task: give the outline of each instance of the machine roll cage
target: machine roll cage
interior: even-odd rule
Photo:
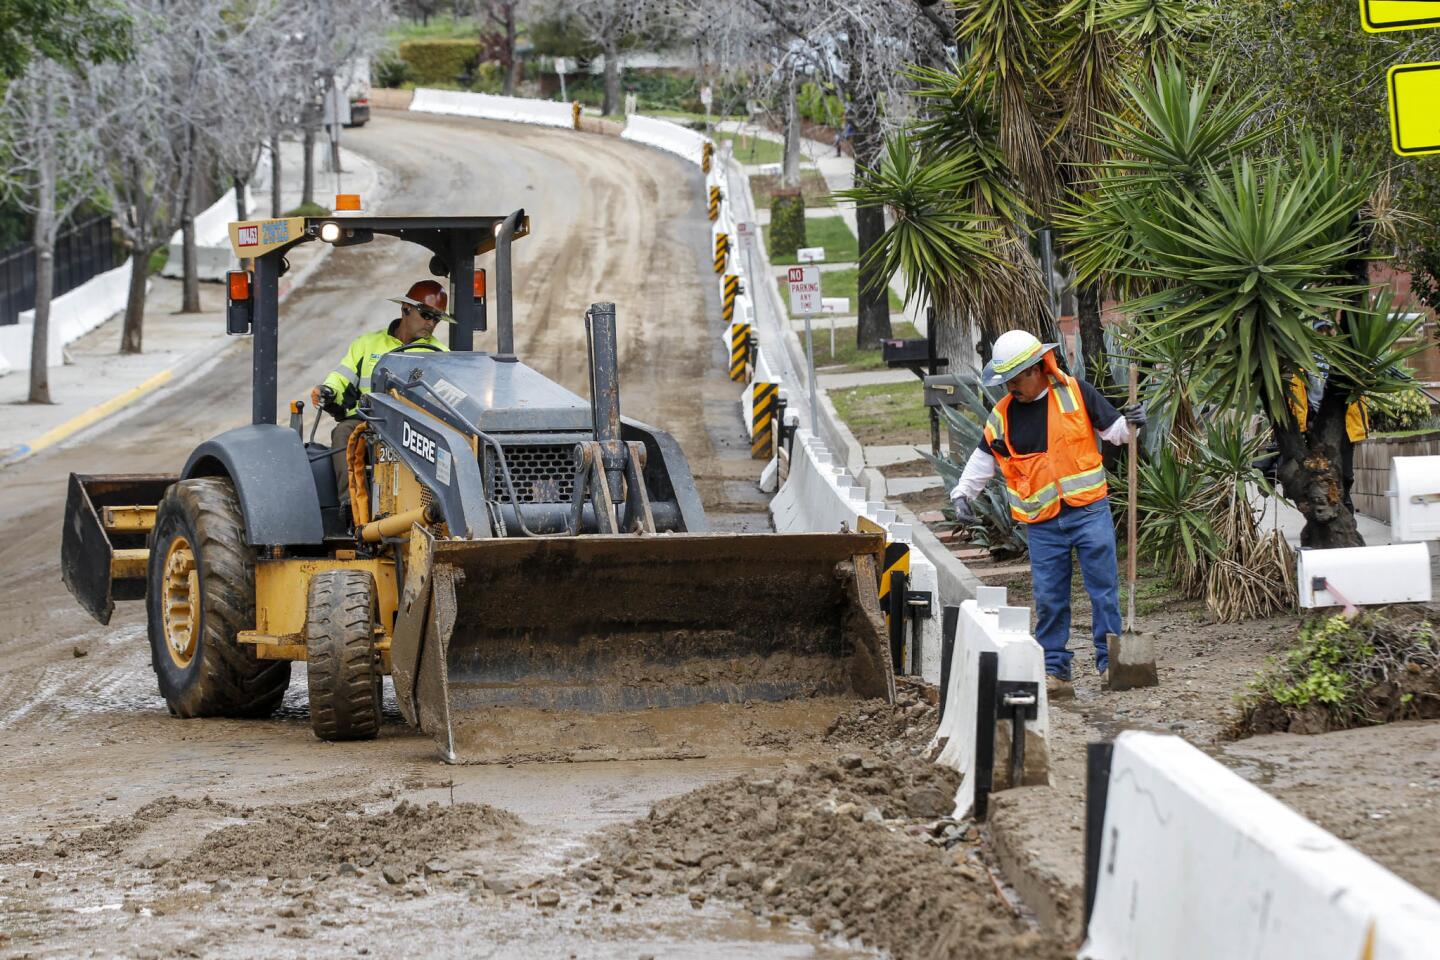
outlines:
[[[300,217],[234,222],[229,225],[232,249],[238,258],[254,262],[248,273],[245,299],[231,297],[227,303],[227,330],[231,335],[253,335],[252,368],[252,424],[276,424],[278,409],[279,278],[289,268],[284,254],[297,245],[316,241],[348,246],[370,242],[377,234],[420,245],[431,252],[430,273],[450,279],[450,311],[456,322],[450,333],[451,351],[474,351],[474,332],[487,330],[486,300],[473,294],[477,257],[494,250],[497,327],[497,361],[515,362],[514,344],[511,243],[529,233],[529,220],[522,209],[505,216],[455,217],[380,217],[348,215],[323,217]],[[336,233],[333,240],[322,235],[326,232]]]

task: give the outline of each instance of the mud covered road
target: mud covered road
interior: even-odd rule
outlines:
[[[154,685],[141,605],[123,604],[107,628],[77,610],[60,581],[57,553],[67,473],[176,471],[196,443],[248,419],[249,343],[229,340],[213,368],[124,416],[0,475],[0,771],[0,956],[853,957],[881,948],[898,957],[1057,957],[1063,954],[1018,917],[973,831],[944,819],[949,781],[917,755],[936,719],[924,702],[856,709],[826,735],[780,736],[757,720],[726,755],[679,761],[444,767],[429,740],[406,729],[387,694],[388,721],[375,743],[323,744],[310,733],[302,669],[275,718],[253,722],[171,719]],[[622,410],[674,433],[690,459],[714,528],[764,529],[765,518],[722,360],[699,172],[676,158],[620,141],[534,128],[378,111],[369,127],[347,134],[347,144],[391,171],[382,214],[502,213],[523,205],[534,233],[516,245],[517,344],[523,360],[587,396],[582,315],[590,301],[615,300],[619,309]],[[425,274],[423,254],[383,240],[334,254],[282,310],[280,399],[304,396],[358,333],[384,326],[395,309],[385,301]]]

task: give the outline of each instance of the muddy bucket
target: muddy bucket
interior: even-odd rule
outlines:
[[[893,697],[893,675],[876,590],[875,561],[884,539],[872,534],[715,534],[433,541],[417,529],[412,536],[392,654],[394,683],[403,713],[435,738],[445,759],[452,762],[607,759],[699,756],[735,744],[734,737],[772,724],[783,729],[822,727],[851,699]]]

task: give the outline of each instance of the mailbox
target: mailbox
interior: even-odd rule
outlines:
[[[1396,457],[1391,461],[1390,484],[1387,493],[1390,503],[1390,516],[1392,527],[1392,539],[1397,542],[1415,542],[1440,539],[1440,456]]]

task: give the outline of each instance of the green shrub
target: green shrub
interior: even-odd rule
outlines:
[[[330,215],[331,210],[319,204],[313,203],[303,203],[284,214],[285,217],[322,217]]]
[[[403,60],[393,54],[384,54],[376,59],[372,68],[372,75],[376,86],[384,88],[399,88],[411,80],[409,65]]]
[[[480,41],[473,39],[429,39],[406,41],[399,46],[398,54],[408,67],[409,79],[419,86],[455,82],[457,77],[470,72],[480,55]]]
[[[818,84],[808,82],[803,84],[797,94],[797,106],[802,119],[839,129],[843,122],[844,106],[839,97],[826,92]]]
[[[1240,736],[1274,732],[1313,733],[1405,719],[1430,719],[1440,715],[1440,647],[1432,624],[1424,619],[1408,622],[1369,611],[1350,621],[1340,615],[1312,619],[1301,627],[1296,645],[1250,684],[1250,694],[1241,702],[1241,713],[1233,733]]]
[[[794,257],[798,248],[806,246],[806,223],[804,199],[799,189],[776,190],[771,208],[771,220],[769,234],[771,256]]]
[[[1431,408],[1428,399],[1419,389],[1412,388],[1398,393],[1371,397],[1366,401],[1370,406],[1370,424],[1372,432],[1383,433],[1416,430],[1426,425],[1431,420]]]

